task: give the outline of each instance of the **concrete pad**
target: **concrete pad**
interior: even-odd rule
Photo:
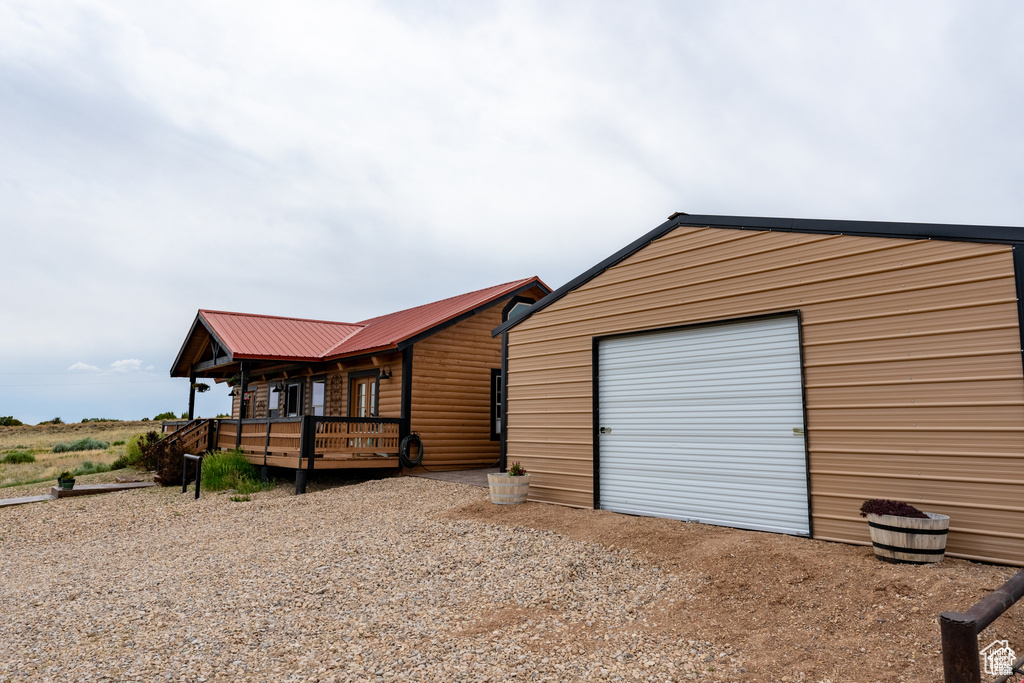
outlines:
[[[72,489],[66,490],[56,486],[52,487],[51,492],[54,497],[60,498],[91,495],[126,490],[156,486],[155,482],[127,482],[125,483],[95,484],[91,485],[75,485]]]
[[[0,499],[0,507],[4,507],[20,505],[30,503],[41,502],[55,499],[57,497],[52,495],[42,495],[38,496],[32,496],[4,499]]]

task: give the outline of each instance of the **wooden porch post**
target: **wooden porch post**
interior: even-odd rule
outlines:
[[[411,433],[412,376],[413,354],[413,346],[408,346],[402,350],[401,398],[400,407],[400,417],[402,420],[400,427],[399,439],[403,438]]]
[[[195,392],[196,394],[195,386],[197,377],[194,372],[190,374],[190,392],[189,396],[188,419],[190,421],[194,419]]]
[[[247,365],[246,361],[240,361],[239,400],[239,409],[235,448],[239,451],[241,443],[242,421],[244,416],[245,406],[245,396],[247,381]]]

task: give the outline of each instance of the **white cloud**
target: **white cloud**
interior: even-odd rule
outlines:
[[[67,369],[70,371],[83,371],[98,372],[101,370],[96,366],[87,364],[83,362],[76,362]]]
[[[139,372],[142,368],[142,361],[138,359],[127,359],[115,361],[111,365],[111,369],[116,372]]]

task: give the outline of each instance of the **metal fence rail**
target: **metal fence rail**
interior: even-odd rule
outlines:
[[[203,455],[183,454],[183,461],[182,484],[182,493],[187,492],[187,486],[190,479],[188,476],[189,461],[195,461],[195,499],[200,499],[201,473]]]
[[[964,613],[945,612],[940,615],[944,676],[945,683],[981,683],[980,654],[978,644],[978,635],[1024,596],[1024,571],[1021,571]],[[1024,673],[1020,670],[1024,663],[1024,656],[1012,666],[1014,672],[994,679],[992,683],[1005,683],[1017,674]]]

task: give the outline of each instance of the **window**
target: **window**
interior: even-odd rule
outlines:
[[[280,401],[281,393],[282,393],[280,384],[268,384],[267,391],[268,391],[267,400],[267,416],[270,418],[275,418],[279,416]]]
[[[377,381],[378,371],[374,370],[350,373],[349,417],[378,417],[377,394]]]
[[[533,299],[522,296],[514,296],[506,305],[502,311],[502,321],[504,322],[524,314],[528,311],[535,302]]]
[[[284,413],[286,417],[296,417],[302,414],[303,385],[300,383],[287,384],[284,390],[285,396],[285,404]]]
[[[502,428],[502,375],[500,369],[491,369],[491,440],[499,440]]]
[[[312,381],[311,410],[310,414],[318,416],[325,416],[325,378],[317,378]]]

